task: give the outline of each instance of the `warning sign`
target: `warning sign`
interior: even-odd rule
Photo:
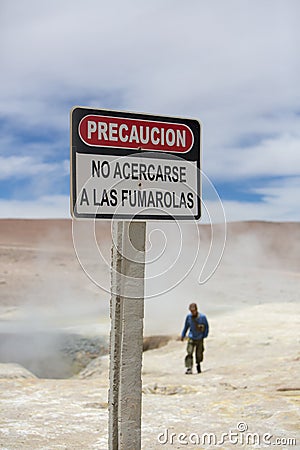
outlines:
[[[201,131],[199,122],[192,119],[183,119],[115,111],[99,110],[77,107],[71,111],[71,214],[78,218],[151,220],[156,219],[196,220],[200,218],[200,145]]]

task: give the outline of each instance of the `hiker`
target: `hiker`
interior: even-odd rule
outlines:
[[[192,374],[193,360],[193,353],[195,349],[197,373],[201,373],[201,366],[200,364],[203,360],[203,355],[204,349],[203,340],[208,336],[209,328],[208,322],[206,316],[198,312],[197,304],[192,302],[189,306],[190,314],[188,314],[186,318],[184,327],[181,336],[181,341],[184,341],[185,336],[189,328],[187,348],[187,354],[185,360],[186,374]]]

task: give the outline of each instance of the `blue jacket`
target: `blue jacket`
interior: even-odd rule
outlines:
[[[207,337],[209,332],[209,327],[207,319],[205,315],[198,312],[198,314],[197,318],[193,318],[191,313],[187,315],[185,322],[184,328],[182,332],[182,338],[184,338],[188,329],[190,330],[188,336],[188,337],[192,339],[197,340],[203,339]],[[204,325],[204,330],[198,330],[197,328],[197,324],[202,325]]]

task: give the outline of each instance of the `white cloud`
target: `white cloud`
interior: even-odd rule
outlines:
[[[32,166],[27,168],[27,177],[39,169],[44,173],[52,168],[45,162],[50,154],[65,160],[67,148],[62,148],[62,135],[68,135],[70,107],[77,104],[99,107],[142,111],[199,118],[203,124],[203,170],[217,181],[247,178],[299,175],[300,151],[299,79],[300,75],[300,29],[298,23],[300,4],[298,0],[263,0],[256,2],[245,0],[210,1],[192,0],[187,3],[177,0],[142,2],[135,0],[107,2],[97,0],[77,1],[2,0],[0,19],[1,58],[0,117],[5,123],[5,130],[13,136],[16,130],[33,133],[48,130],[54,139],[48,144],[21,144],[14,138],[0,137],[0,152],[12,158],[20,156],[32,159]],[[261,204],[233,202],[227,203],[231,215],[245,217],[251,214],[276,217],[275,197],[266,193],[265,202]],[[22,172],[22,160],[11,159],[11,169],[5,162],[0,172],[4,177]],[[287,217],[293,216],[292,211],[286,211]]]
[[[23,201],[15,200],[6,200],[0,199],[0,218],[66,218],[70,217],[69,210],[69,196],[45,196],[34,200]]]
[[[13,0],[4,2],[1,35],[8,44],[1,52],[3,85],[2,98],[11,100],[6,106],[12,115],[14,111],[22,114],[22,104],[29,104],[33,109],[23,109],[24,120],[45,120],[46,106],[55,112],[55,102],[49,105],[53,97],[60,102],[62,98],[88,96],[100,101],[103,94],[113,91],[125,92],[119,101],[126,107],[159,112],[195,114],[205,121],[212,111],[217,122],[226,124],[226,111],[242,121],[263,108],[267,111],[298,104],[299,94],[297,83],[299,73],[298,46],[300,33],[296,18],[300,11],[298,1],[247,3],[247,7],[237,0],[229,0],[225,3],[217,2],[190,1],[189,5],[175,0],[162,3],[157,1],[149,3],[133,1],[101,2],[97,1],[79,2],[38,2],[28,0],[21,5]],[[56,120],[55,114],[51,114],[46,120]],[[43,99],[48,99],[48,106],[43,103]]]
[[[229,221],[248,220],[293,221],[300,221],[299,197],[300,185],[300,177],[293,177],[285,179],[279,180],[267,183],[265,186],[253,191],[263,196],[261,202],[249,202],[227,201],[223,202],[226,218]]]
[[[69,165],[68,161],[65,161],[57,163],[52,163],[40,162],[34,158],[30,156],[16,156],[4,157],[0,156],[0,180],[3,180],[11,178],[24,178],[37,176],[38,177],[42,177],[46,175],[55,174],[59,173],[61,177],[69,174]]]
[[[256,145],[248,147],[230,148],[217,152],[216,159],[212,160],[208,159],[206,169],[209,174],[215,179],[228,180],[242,179],[246,177],[288,176],[295,175],[300,175],[300,133],[297,135],[284,134],[274,138],[266,139]]]

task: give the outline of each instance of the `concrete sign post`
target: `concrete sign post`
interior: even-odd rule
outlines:
[[[109,110],[74,107],[71,112],[71,215],[76,219],[114,220],[111,272],[111,295],[110,312],[111,316],[109,414],[109,450],[141,450],[141,410],[142,388],[141,374],[143,342],[144,288],[146,220],[197,220],[201,217],[200,180],[201,125],[197,120]]]
[[[116,222],[113,227],[112,274],[111,281],[112,285],[111,308],[110,363],[109,419],[109,450],[116,450],[121,449],[136,450],[141,449],[141,420],[142,386],[141,374],[143,342],[144,294],[145,243],[146,227],[146,222]],[[135,286],[135,298],[125,297],[123,290],[123,276],[130,277]],[[128,259],[122,255],[131,255]]]

